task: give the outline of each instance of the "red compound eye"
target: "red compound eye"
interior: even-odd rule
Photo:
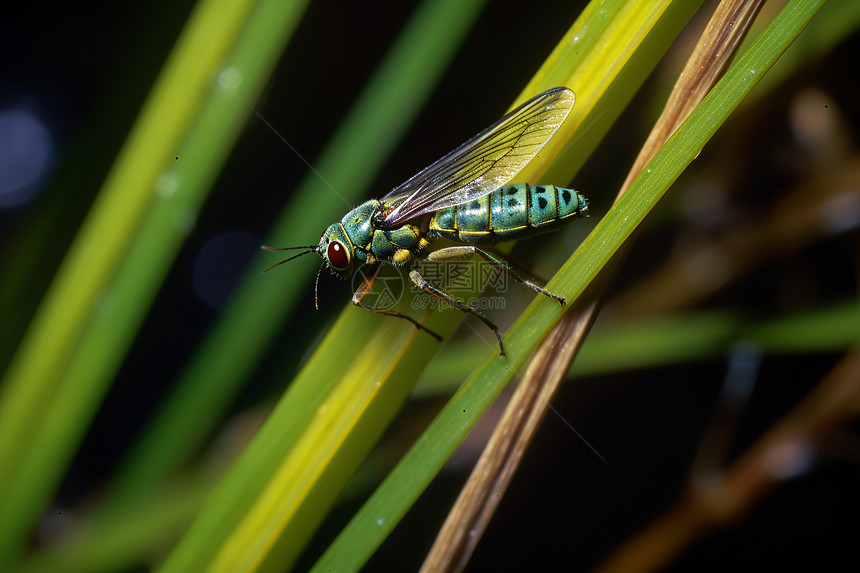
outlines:
[[[345,247],[340,241],[332,241],[328,246],[326,252],[327,259],[333,268],[340,271],[347,269],[349,265],[349,256]]]

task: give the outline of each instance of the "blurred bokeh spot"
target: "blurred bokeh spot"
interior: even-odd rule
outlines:
[[[206,305],[218,311],[227,301],[246,266],[260,246],[260,238],[252,233],[233,231],[221,234],[211,239],[200,249],[194,266],[193,283],[194,292]]]
[[[49,169],[54,153],[52,138],[50,132],[40,119],[24,109],[7,109],[0,112],[0,209],[14,208],[29,201],[37,195]]]

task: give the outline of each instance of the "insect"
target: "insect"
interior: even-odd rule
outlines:
[[[405,265],[419,261],[438,261],[477,255],[512,278],[563,305],[565,300],[517,274],[508,264],[476,245],[507,241],[557,230],[561,225],[588,214],[588,201],[575,191],[548,185],[508,184],[540,151],[566,119],[574,104],[575,96],[571,90],[559,86],[539,94],[379,199],[362,203],[324,231],[318,245],[264,249],[278,251],[300,249],[304,251],[270,266],[266,271],[305,254],[316,253],[323,259],[323,265],[342,278],[349,278],[361,264],[372,268],[352,297],[353,304],[381,315],[402,318],[441,341],[440,336],[406,314],[365,304],[363,300],[373,287],[382,264]],[[408,276],[418,288],[479,319],[493,331],[497,339],[501,357],[506,354],[497,326],[482,314],[426,281],[418,270],[412,269]],[[438,245],[443,238],[460,244],[453,246]]]

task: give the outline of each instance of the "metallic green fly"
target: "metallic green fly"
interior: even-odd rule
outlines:
[[[512,278],[563,305],[565,300],[518,275],[509,265],[475,245],[507,241],[557,230],[561,225],[588,214],[588,200],[574,191],[549,185],[508,184],[540,151],[566,119],[574,104],[575,96],[571,90],[560,86],[537,95],[456,149],[424,169],[380,199],[362,203],[325,230],[318,245],[281,248],[262,247],[274,251],[300,249],[304,251],[272,266],[268,270],[304,254],[317,253],[323,260],[323,265],[342,278],[349,278],[360,265],[369,265],[371,270],[353,296],[352,304],[379,314],[405,319],[441,341],[440,336],[409,316],[396,311],[373,307],[362,302],[373,286],[382,264],[404,265],[418,261],[439,261],[477,255]],[[495,333],[502,357],[506,353],[497,326],[483,315],[426,281],[414,268],[408,275],[418,288],[481,320]],[[434,244],[434,239],[446,239],[462,245],[443,247]]]

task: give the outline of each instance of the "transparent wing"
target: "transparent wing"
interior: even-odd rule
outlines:
[[[574,104],[575,96],[571,89],[561,87],[548,90],[536,96],[434,163],[425,168],[381,199],[386,211],[384,222],[392,226],[420,215],[463,203],[485,195],[506,184],[524,168],[549,140],[567,117]]]

